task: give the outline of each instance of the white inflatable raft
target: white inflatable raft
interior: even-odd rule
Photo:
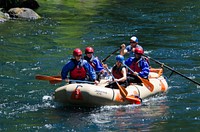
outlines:
[[[53,97],[55,101],[61,103],[65,105],[85,106],[94,107],[92,106],[112,105],[120,105],[131,104],[133,103],[122,97],[118,88],[114,89],[104,87],[107,85],[107,80],[103,79],[102,78],[99,85],[90,84],[82,83],[67,84],[67,85],[60,87],[56,89]],[[165,79],[161,74],[162,74],[162,68],[161,70],[155,69],[151,69],[149,80],[154,86],[154,88],[152,92],[142,84],[141,85],[133,84],[132,84],[125,88],[128,92],[128,97],[131,96],[135,96],[141,98],[139,99],[143,99],[158,93],[160,92],[164,92],[168,89],[168,85]]]

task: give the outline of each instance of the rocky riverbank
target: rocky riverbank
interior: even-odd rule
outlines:
[[[1,0],[0,3],[0,23],[7,21],[11,19],[31,19],[33,20],[41,18],[34,10],[37,10],[35,9],[39,8],[39,3],[38,5],[37,1],[33,0],[16,0],[18,1],[14,0]]]

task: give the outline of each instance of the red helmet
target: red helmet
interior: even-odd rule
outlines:
[[[85,54],[88,53],[94,53],[94,49],[91,47],[86,47],[85,50]]]
[[[76,48],[75,50],[74,48],[73,55],[73,56],[77,56],[82,55],[82,51],[78,48]]]
[[[140,54],[143,55],[144,54],[144,50],[141,48],[137,48],[139,47],[135,48],[135,52],[136,54]]]

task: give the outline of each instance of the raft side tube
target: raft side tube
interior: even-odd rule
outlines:
[[[118,89],[114,89],[108,88],[103,87],[89,84],[69,84],[55,90],[54,99],[57,102],[65,103],[78,104],[84,104],[93,106],[94,105],[109,105],[118,104],[122,104],[123,101],[115,98],[122,98],[120,94]],[[79,95],[76,95],[76,92],[77,90]],[[125,104],[127,104],[126,102]]]
[[[69,105],[67,104],[82,106],[89,106],[89,107],[93,106],[114,105],[122,105],[129,104],[131,103],[122,97],[118,88],[114,89],[104,87],[107,85],[107,80],[101,80],[100,84],[98,85],[88,84],[84,83],[80,83],[68,84],[64,86],[60,87],[55,90],[54,97],[54,101],[64,104]],[[155,77],[150,77],[149,80],[154,86],[154,89],[151,93],[148,88],[147,89],[143,83],[139,84],[133,84],[129,85],[126,89],[128,91],[128,95],[126,96],[137,96],[143,99],[149,96],[151,96],[158,93],[167,91],[168,87],[168,85],[164,77],[162,76],[156,76],[159,74],[155,73],[150,73],[155,75],[153,76]]]

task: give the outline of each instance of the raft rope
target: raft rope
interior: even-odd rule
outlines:
[[[135,85],[136,88],[138,92],[138,98],[142,99],[140,97],[140,93],[139,88]]]

